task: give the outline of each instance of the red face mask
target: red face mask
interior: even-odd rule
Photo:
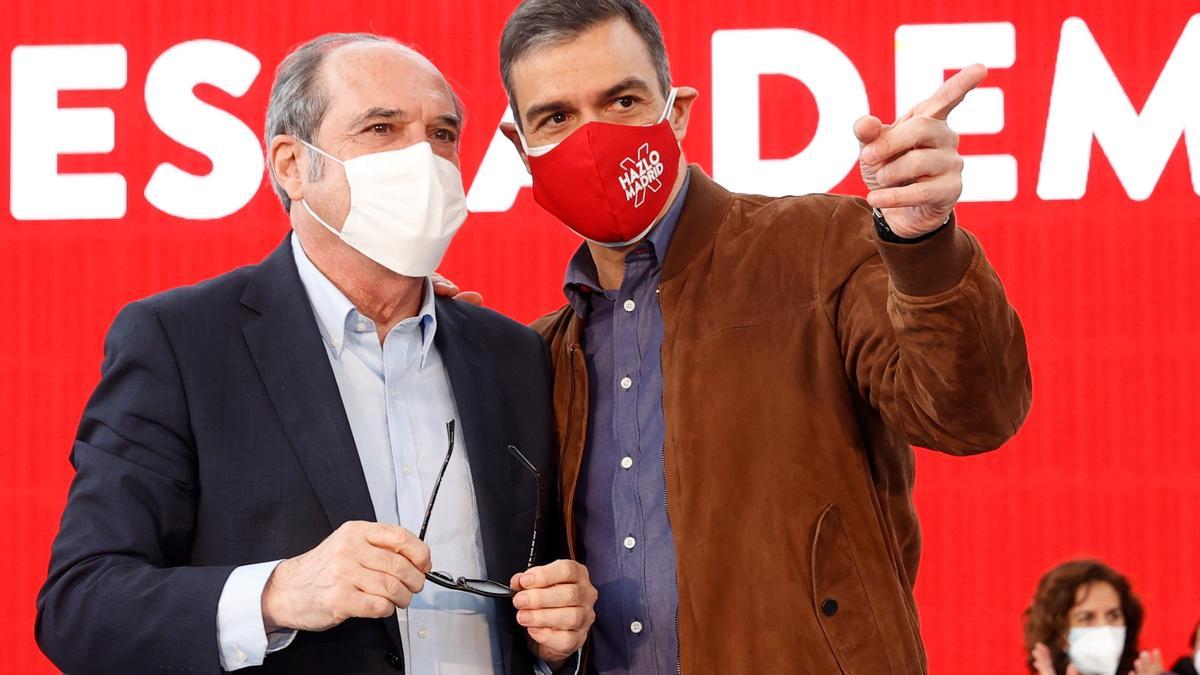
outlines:
[[[610,247],[618,247],[635,243],[646,236],[665,206],[678,175],[681,152],[668,117],[677,91],[673,88],[660,121],[651,126],[633,126],[596,122],[584,124],[561,143],[529,148],[522,137],[533,178],[533,193],[536,202],[585,239]]]

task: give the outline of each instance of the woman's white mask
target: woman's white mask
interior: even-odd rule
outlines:
[[[1068,656],[1082,675],[1116,675],[1124,649],[1126,636],[1126,627],[1105,626],[1073,628],[1068,632]]]

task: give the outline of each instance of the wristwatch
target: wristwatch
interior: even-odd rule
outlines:
[[[915,244],[929,239],[935,236],[947,227],[953,219],[953,211],[938,228],[914,238],[907,238],[899,236],[892,231],[878,208],[872,208],[872,213],[875,230],[878,237],[885,242],[903,244]]]

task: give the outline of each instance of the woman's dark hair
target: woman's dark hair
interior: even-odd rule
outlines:
[[[1118,672],[1129,672],[1138,654],[1139,637],[1144,619],[1143,607],[1139,599],[1134,595],[1126,578],[1103,563],[1093,560],[1079,560],[1061,564],[1045,574],[1040,581],[1030,606],[1024,613],[1024,635],[1027,664],[1031,673],[1036,673],[1030,653],[1038,642],[1045,644],[1050,650],[1055,670],[1061,675],[1065,674],[1069,661],[1066,637],[1068,630],[1070,609],[1075,605],[1078,591],[1081,587],[1098,582],[1110,584],[1118,594],[1126,627],[1126,640]]]

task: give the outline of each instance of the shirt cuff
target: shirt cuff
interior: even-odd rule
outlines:
[[[534,671],[535,675],[555,675],[555,673],[545,661],[539,660],[535,666]],[[572,657],[576,661],[573,669],[564,668],[563,672],[570,672],[575,675],[579,675],[582,662],[582,650],[573,653]]]
[[[289,646],[297,633],[293,630],[275,631],[270,636],[266,635],[262,614],[262,594],[266,584],[280,560],[236,567],[227,579],[218,602],[217,615],[217,634],[221,665],[224,670],[231,671],[247,667],[262,665],[266,655]]]

